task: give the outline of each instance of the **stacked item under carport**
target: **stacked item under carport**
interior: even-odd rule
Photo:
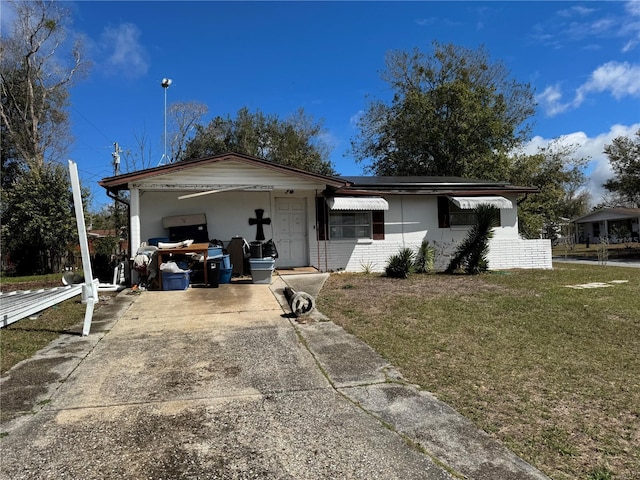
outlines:
[[[277,258],[277,252],[273,240],[270,240],[264,244],[258,241],[250,242],[250,250],[251,256],[249,260],[252,283],[257,284],[271,284],[272,278],[272,274],[275,269],[275,258]]]

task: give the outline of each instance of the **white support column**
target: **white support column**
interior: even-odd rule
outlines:
[[[74,203],[76,220],[83,266],[84,282],[82,292],[83,303],[86,303],[85,315],[83,329],[83,336],[87,336],[90,332],[91,323],[95,303],[98,299],[98,279],[93,280],[87,236],[84,218],[83,207],[77,164],[71,160],[68,160]]]
[[[140,193],[138,188],[130,188],[130,210],[131,240],[130,249],[132,258],[134,257],[141,243],[140,220]]]

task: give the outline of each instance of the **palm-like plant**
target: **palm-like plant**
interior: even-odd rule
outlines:
[[[423,240],[417,254],[414,266],[416,273],[432,273],[434,269],[435,255],[435,251],[434,247],[430,244],[428,240]]]
[[[486,257],[489,240],[493,237],[493,233],[492,229],[498,225],[499,211],[497,207],[486,204],[482,204],[474,209],[475,223],[470,229],[466,237],[457,248],[454,256],[446,269],[446,273],[452,273],[464,266],[465,271],[469,274],[477,274],[488,269],[488,264]]]
[[[385,270],[387,276],[393,278],[407,278],[412,271],[415,254],[410,248],[402,248],[397,254],[390,257]]]

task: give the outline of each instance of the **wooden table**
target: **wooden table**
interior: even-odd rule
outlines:
[[[162,248],[157,250],[158,260],[158,270],[160,289],[162,289],[162,272],[159,267],[163,262],[163,256],[169,254],[186,254],[191,253],[202,254],[204,257],[204,281],[205,285],[208,285],[208,281],[207,262],[209,243],[194,243],[187,247],[167,248]]]

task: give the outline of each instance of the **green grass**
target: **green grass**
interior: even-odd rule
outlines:
[[[42,312],[33,320],[26,318],[0,329],[0,373],[4,373],[19,362],[32,356],[39,350],[83,320],[86,307],[80,303],[79,296],[54,306]],[[48,288],[62,285],[62,274],[52,274],[47,275],[20,277],[1,277],[0,282],[3,290],[25,290],[41,288]]]
[[[39,350],[63,334],[68,332],[70,328],[83,321],[86,307],[80,303],[80,297],[76,297],[49,308],[43,312],[34,320],[26,318],[0,329],[0,373],[3,374],[19,362],[32,356]]]
[[[5,286],[20,286],[20,284],[30,283],[35,282],[43,284],[54,282],[61,284],[62,274],[58,273],[43,275],[22,276],[16,277],[8,276],[4,274],[0,277],[0,285]]]
[[[476,276],[414,275],[407,280],[395,280],[374,275],[344,274],[331,276],[320,293],[317,304],[320,311],[368,343],[400,369],[407,380],[429,390],[504,443],[516,453],[555,479],[598,478],[631,479],[640,469],[640,269],[557,264],[552,271],[517,271]],[[577,290],[565,286],[593,282],[608,282],[614,280],[629,280],[606,288]],[[371,291],[376,291],[376,301],[372,303]]]

